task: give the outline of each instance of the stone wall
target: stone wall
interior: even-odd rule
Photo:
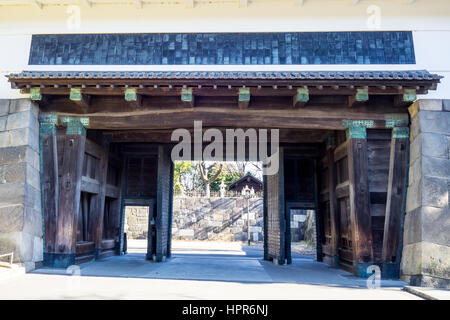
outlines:
[[[172,231],[173,239],[206,240],[235,241],[247,241],[247,200],[243,198],[174,198],[173,209],[173,220]],[[250,236],[252,241],[263,241],[263,198],[253,198],[249,200]]]
[[[15,100],[0,100],[0,254],[14,252],[14,262],[22,264],[27,270],[35,269],[35,264],[43,260],[43,224],[41,212],[40,175],[39,144],[39,138],[38,107],[27,99],[19,99]]]
[[[450,216],[448,207],[449,199],[450,171],[450,100],[419,100],[411,106],[409,110],[411,115],[409,180],[404,228],[403,251],[401,265],[401,278],[413,285],[443,287],[450,288]]]
[[[149,212],[148,207],[142,206],[127,206],[125,210],[125,218],[124,231],[127,235],[127,239],[147,239],[148,231],[148,220]]]

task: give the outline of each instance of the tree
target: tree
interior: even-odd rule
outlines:
[[[174,171],[174,190],[179,191],[184,194],[187,189],[189,189],[192,185],[192,178],[194,171],[195,166],[189,161],[177,161],[175,162]]]
[[[209,171],[215,167],[219,163],[215,162],[211,164],[210,165],[203,161],[198,164],[198,166],[201,176],[203,183],[205,189],[206,197],[210,197],[210,189],[211,183],[213,183],[219,176],[222,171],[223,167],[223,163],[220,163],[218,168],[215,173],[211,176],[209,175]]]

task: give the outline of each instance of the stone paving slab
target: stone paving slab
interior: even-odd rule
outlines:
[[[450,300],[450,290],[446,289],[440,289],[423,287],[409,286],[405,286],[404,289],[405,291],[416,295],[424,299],[429,300]]]

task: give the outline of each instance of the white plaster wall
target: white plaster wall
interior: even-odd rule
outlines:
[[[431,91],[427,98],[450,98],[450,0],[419,0],[407,5],[405,0],[362,0],[356,5],[350,5],[350,0],[306,0],[303,5],[294,6],[292,0],[258,0],[250,1],[247,7],[241,8],[235,3],[214,1],[210,4],[197,1],[194,8],[186,8],[184,1],[169,5],[146,5],[140,9],[131,4],[95,4],[91,7],[80,6],[80,21],[79,28],[69,28],[68,23],[74,16],[67,12],[69,7],[65,5],[48,5],[41,9],[31,6],[1,6],[5,1],[0,0],[0,98],[15,98],[20,96],[17,90],[12,90],[3,75],[24,70],[390,70],[425,69],[446,76],[436,92]],[[127,32],[260,32],[293,31],[369,31],[367,22],[371,15],[367,10],[374,5],[380,9],[380,21],[379,30],[413,30],[417,65],[329,65],[249,66],[83,66],[28,66],[29,48],[32,34],[58,33],[104,33]],[[77,2],[68,0],[60,2],[72,4]]]

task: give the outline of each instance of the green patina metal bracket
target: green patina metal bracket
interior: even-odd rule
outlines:
[[[410,132],[409,127],[394,127],[392,131],[392,138],[397,139],[408,139],[410,135]]]
[[[361,89],[357,89],[355,97],[355,100],[358,102],[364,102],[369,100],[369,96],[368,89],[364,89],[360,88]]]
[[[71,88],[70,93],[70,100],[75,101],[81,101],[82,99],[82,97],[81,88]]]
[[[250,100],[250,89],[248,88],[240,88],[239,91],[239,101],[242,102],[249,102]]]
[[[309,100],[309,90],[306,88],[298,88],[297,90],[296,101],[301,102],[308,102]]]
[[[192,88],[182,88],[181,95],[181,100],[184,102],[192,102],[193,100],[193,95]]]
[[[66,134],[69,135],[73,135],[75,134],[82,135],[86,136],[86,128],[89,127],[89,118],[81,118],[67,117],[63,117],[61,118],[61,122],[65,127],[66,125]]]
[[[408,102],[414,102],[417,98],[417,94],[415,89],[405,89],[404,92],[403,97],[403,101]]]
[[[386,122],[385,126],[386,128],[403,127],[407,127],[409,124],[409,119],[407,115],[387,115],[385,116]]]
[[[125,100],[128,101],[137,101],[137,89],[135,88],[126,88],[125,93]]]
[[[39,87],[34,87],[30,88],[30,99],[34,101],[38,101],[42,100],[42,95]]]
[[[373,128],[374,124],[374,120],[344,120],[343,124],[343,128],[347,131],[346,132],[347,139],[366,139],[367,137],[367,128]]]
[[[58,121],[58,117],[57,114],[40,114],[38,118],[39,124],[39,131],[41,136],[48,135],[52,135],[56,134],[56,126]]]

